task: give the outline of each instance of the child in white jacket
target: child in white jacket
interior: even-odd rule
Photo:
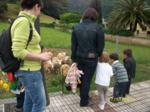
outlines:
[[[103,52],[102,56],[101,56],[97,66],[96,75],[96,79],[95,83],[97,84],[97,89],[99,93],[100,98],[100,102],[99,107],[101,110],[104,110],[106,102],[108,88],[110,84],[110,80],[113,75],[113,70],[110,64],[109,63],[109,54],[107,52]]]

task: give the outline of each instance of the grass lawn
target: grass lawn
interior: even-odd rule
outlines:
[[[122,60],[122,53],[123,49],[130,48],[133,50],[134,56],[137,62],[137,71],[136,75],[135,82],[145,81],[146,80],[150,80],[150,48],[148,47],[141,46],[135,45],[133,45],[119,44],[119,50],[120,60]],[[45,47],[50,48],[63,48],[68,49],[68,53],[70,49],[70,39],[71,35],[72,34],[63,32],[53,29],[51,29],[43,27],[41,29],[42,41]],[[49,75],[51,76],[47,76],[47,81],[48,91],[51,92],[61,91],[61,79],[60,75]],[[105,51],[111,52],[110,53],[115,51],[116,45],[115,47],[115,43],[107,41],[106,40]],[[7,26],[6,23],[0,23],[0,31],[1,33],[2,29],[6,27]],[[92,81],[91,89],[95,89],[94,78],[93,79],[93,83]],[[0,98],[2,98],[1,96],[0,94]],[[10,96],[12,96],[11,94]]]

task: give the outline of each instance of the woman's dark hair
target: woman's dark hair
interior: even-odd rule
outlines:
[[[127,57],[132,57],[132,50],[130,49],[125,49],[123,52],[124,55],[127,55]]]
[[[92,8],[88,8],[88,10],[87,8],[82,17],[82,20],[89,19],[94,20],[92,21],[96,21],[98,17],[98,13],[97,13],[96,9]]]
[[[113,54],[109,54],[111,55],[109,56],[111,60],[112,58],[114,61],[119,60],[119,55],[116,53],[112,53]]]
[[[42,5],[41,0],[21,0],[21,5],[22,9],[29,9],[29,10],[33,8],[36,4],[38,4],[40,8]]]

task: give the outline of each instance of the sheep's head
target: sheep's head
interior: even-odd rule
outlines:
[[[63,60],[66,56],[66,53],[64,52],[60,52],[62,53],[58,53],[57,57],[59,60]]]
[[[68,64],[63,64],[60,68],[61,74],[65,76],[67,76],[69,69],[70,68]]]
[[[62,64],[66,64],[71,65],[72,62],[69,56],[67,56],[62,60]]]

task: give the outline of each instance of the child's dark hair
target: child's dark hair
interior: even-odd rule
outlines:
[[[130,49],[125,49],[123,52],[124,55],[127,55],[127,57],[132,57],[132,50]]]
[[[109,54],[111,55],[109,56],[111,60],[112,58],[114,61],[119,60],[119,55],[116,53],[112,53],[113,54]]]
[[[22,9],[27,9],[29,10],[32,9],[37,3],[39,7],[41,7],[42,5],[42,4],[41,0],[21,0],[21,5]]]

